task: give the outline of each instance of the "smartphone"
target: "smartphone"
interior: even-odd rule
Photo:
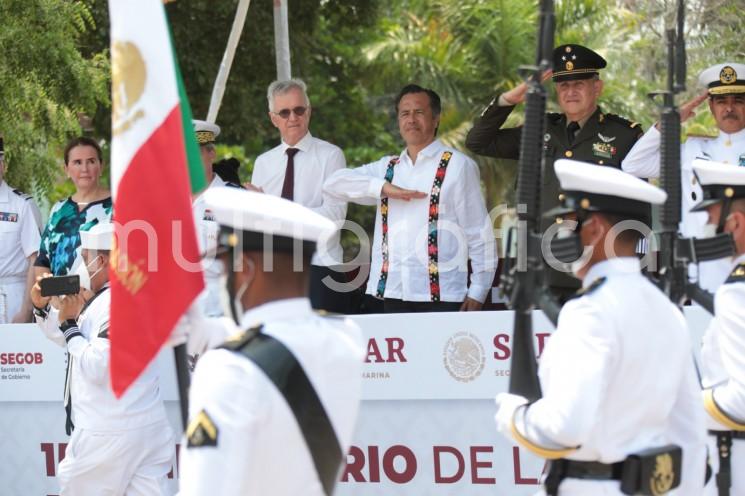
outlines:
[[[65,276],[57,276],[44,278],[39,281],[41,292],[41,296],[45,297],[50,296],[56,296],[79,293],[80,289],[79,275],[67,275]]]

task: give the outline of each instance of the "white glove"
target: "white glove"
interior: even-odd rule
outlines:
[[[527,399],[521,396],[507,393],[499,393],[496,397],[496,402],[498,410],[495,419],[498,432],[499,432],[510,437],[515,412],[519,407],[528,403]]]

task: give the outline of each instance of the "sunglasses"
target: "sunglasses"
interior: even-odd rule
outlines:
[[[278,112],[273,112],[274,114],[279,116],[284,119],[288,119],[292,113],[299,117],[304,115],[308,107],[298,106],[291,109],[283,109]]]

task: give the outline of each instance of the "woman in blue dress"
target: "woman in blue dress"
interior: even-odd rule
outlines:
[[[110,222],[112,213],[112,199],[109,190],[100,184],[103,165],[101,148],[95,140],[85,137],[78,137],[69,142],[64,151],[65,173],[72,181],[76,190],[71,196],[58,202],[52,207],[49,218],[41,238],[41,244],[35,264],[36,276],[49,271],[56,276],[72,273],[81,261],[80,237],[79,232],[88,229],[100,222]]]

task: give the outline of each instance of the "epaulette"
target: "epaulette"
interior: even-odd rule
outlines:
[[[32,196],[21,191],[17,189],[13,189],[12,191],[17,195],[26,200],[28,200],[32,199]]]
[[[707,139],[714,139],[717,137],[701,133],[689,133],[687,134],[686,135],[686,139],[692,138]]]
[[[606,277],[602,277],[597,279],[587,287],[584,287],[577,291],[570,299],[574,299],[582,297],[590,294],[596,290],[606,282],[607,278]]]
[[[554,122],[558,122],[564,114],[548,112],[550,113],[546,113],[546,118],[550,121]]]
[[[634,122],[615,114],[608,113],[604,114],[605,118],[612,121],[616,122],[633,129],[640,126],[639,122]]]
[[[732,283],[741,282],[745,281],[745,263],[742,263],[737,266],[734,269],[730,274],[725,283]]]
[[[237,333],[227,338],[223,344],[219,348],[235,351],[239,351],[246,345],[256,336],[260,333],[263,328],[263,324],[259,324],[248,329]]]
[[[343,314],[337,313],[327,311],[322,309],[317,309],[319,310],[314,310],[314,313],[319,316],[323,318],[341,319],[345,319],[347,315]]]

